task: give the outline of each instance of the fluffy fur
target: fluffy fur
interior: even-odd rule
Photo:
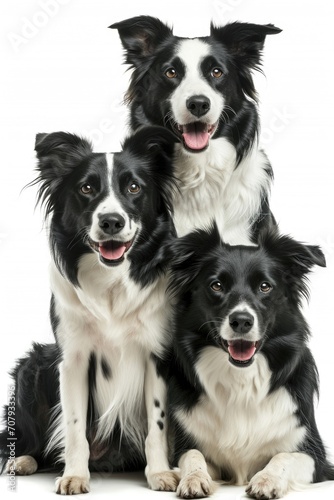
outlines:
[[[160,356],[169,341],[167,322],[170,315],[170,305],[165,296],[166,280],[165,272],[168,264],[166,245],[175,232],[171,216],[170,200],[174,185],[172,162],[174,142],[170,131],[157,127],[149,127],[139,131],[125,141],[122,152],[113,154],[93,153],[91,145],[84,139],[68,133],[39,134],[36,139],[38,177],[35,182],[39,184],[38,201],[44,205],[49,226],[49,239],[52,258],[51,273],[51,320],[57,344],[53,346],[35,345],[31,353],[19,362],[14,372],[16,386],[17,430],[16,456],[29,455],[8,464],[22,474],[34,472],[38,466],[46,467],[55,463],[55,453],[66,468],[56,484],[57,493],[73,494],[89,491],[89,470],[123,470],[142,467],[146,461],[144,445],[146,436],[147,475],[151,486],[158,488],[161,480],[165,489],[175,489],[175,477],[172,472],[163,478],[153,475],[156,470],[168,470],[165,413],[165,384],[157,375],[155,358]],[[1,435],[2,450],[6,450],[7,434],[5,430]],[[152,460],[151,446],[158,440],[160,445]],[[60,392],[60,405],[58,391],[58,369]]]
[[[215,489],[214,478],[240,485],[247,484],[247,493],[254,498],[279,498],[298,485],[334,479],[334,468],[328,463],[324,447],[315,422],[313,401],[318,392],[318,375],[315,363],[307,344],[309,328],[301,310],[302,298],[308,296],[306,277],[314,265],[325,266],[325,257],[318,247],[304,245],[286,236],[279,236],[275,233],[262,234],[258,246],[232,246],[222,243],[216,227],[209,232],[200,230],[177,240],[173,246],[175,254],[171,275],[171,287],[177,297],[174,327],[174,348],[169,365],[169,409],[175,428],[176,461],[181,466],[181,479],[177,494],[183,498],[193,498],[210,495]]]
[[[207,227],[214,218],[225,241],[234,244],[247,244],[256,239],[262,227],[274,224],[268,200],[272,176],[271,166],[263,151],[258,148],[259,119],[252,71],[260,68],[261,54],[266,36],[282,31],[270,24],[262,25],[235,22],[222,27],[211,26],[210,36],[190,39],[175,36],[170,28],[159,20],[149,16],[140,16],[113,24],[109,27],[118,30],[125,52],[125,61],[133,70],[126,99],[130,106],[132,130],[146,124],[161,125],[173,131],[182,141],[176,148],[175,173],[179,183],[179,190],[174,193],[173,201],[175,222],[178,235],[182,236],[195,228]]]

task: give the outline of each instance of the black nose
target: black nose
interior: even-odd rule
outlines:
[[[211,105],[210,101],[206,96],[202,95],[195,95],[186,100],[186,105],[187,109],[195,116],[199,118],[207,113],[210,109]]]
[[[245,311],[236,311],[230,315],[229,319],[229,323],[235,333],[248,333],[251,329],[253,327],[254,321],[254,317],[249,313]]]
[[[116,213],[108,213],[106,214],[100,214],[98,215],[99,219],[99,226],[106,234],[113,235],[118,233],[122,230],[125,225],[125,220],[120,214]]]

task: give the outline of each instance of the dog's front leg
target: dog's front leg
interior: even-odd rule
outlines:
[[[195,449],[192,449],[183,454],[180,459],[179,464],[181,475],[181,480],[177,489],[177,495],[182,498],[201,498],[213,494],[218,486],[218,484],[213,481],[212,477],[218,477],[218,472],[213,467],[209,466],[201,452]]]
[[[170,469],[168,457],[168,429],[166,404],[167,400],[167,388],[164,380],[157,372],[156,364],[154,359],[150,358],[148,362],[145,378],[145,395],[148,425],[148,432],[145,443],[145,449],[147,465],[145,471],[149,487],[154,490],[167,491],[176,491],[179,480],[179,476],[178,471]]]
[[[314,460],[307,454],[300,452],[293,453],[280,453],[274,456],[265,468],[254,475],[250,481],[246,491],[250,497],[258,499],[267,499],[280,498],[286,495],[290,489],[297,488],[302,485],[308,484],[312,482],[315,468]]]
[[[89,453],[89,446],[86,437],[86,424],[88,400],[88,360],[79,352],[66,355],[60,365],[60,391],[62,412],[65,429],[65,468],[63,476],[57,479],[56,484],[56,492],[63,495],[85,493],[89,492],[89,478],[90,476],[88,467]]]

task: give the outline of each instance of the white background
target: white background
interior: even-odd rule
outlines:
[[[331,217],[334,210],[332,169],[333,145],[333,99],[332,95],[333,31],[334,4],[328,0],[204,0],[200,1],[164,0],[117,1],[106,0],[10,0],[0,5],[2,62],[1,69],[1,170],[0,193],[0,294],[2,347],[0,351],[0,404],[6,404],[9,379],[7,373],[16,359],[24,354],[33,340],[43,342],[52,341],[48,317],[49,298],[48,269],[49,257],[40,209],[34,210],[36,188],[20,190],[34,178],[34,139],[37,132],[66,131],[89,135],[94,142],[96,151],[117,151],[126,132],[127,112],[121,101],[130,76],[122,65],[122,51],[117,32],[107,28],[111,23],[141,14],[149,14],[173,25],[175,34],[188,37],[208,35],[210,20],[220,25],[236,20],[259,23],[272,23],[283,29],[283,33],[267,38],[263,60],[265,76],[256,74],[256,82],[261,102],[262,133],[261,139],[274,168],[275,182],[272,194],[272,208],[282,230],[305,242],[321,245],[326,255],[328,269],[316,269],[311,278],[311,302],[304,308],[313,332],[311,346],[319,368],[321,383],[320,400],[316,412],[319,429],[332,457],[334,453],[333,336],[334,229]],[[143,476],[121,476],[109,478],[94,477],[91,496],[114,494],[118,499],[131,493],[143,498],[176,497],[171,493],[155,493],[146,489]],[[30,493],[36,498],[46,498],[53,489],[53,476],[36,476],[18,479],[16,495],[24,498]],[[319,490],[292,494],[290,498],[333,498],[333,485],[325,484]],[[215,496],[230,500],[242,497],[243,488],[221,488]],[[7,478],[1,477],[0,491],[5,493],[5,498],[13,498],[7,488]]]

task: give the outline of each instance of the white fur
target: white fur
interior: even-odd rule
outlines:
[[[85,492],[89,490],[89,472],[88,468],[89,446],[86,437],[88,394],[87,377],[90,359],[93,353],[96,359],[96,389],[92,395],[98,414],[97,439],[106,439],[111,435],[117,419],[124,434],[133,441],[138,453],[142,450],[149,426],[150,432],[160,431],[155,438],[147,437],[150,442],[161,439],[165,443],[163,452],[167,457],[166,444],[166,425],[162,431],[157,425],[152,409],[155,397],[165,406],[165,385],[151,366],[151,354],[160,355],[169,338],[167,323],[171,313],[170,305],[166,297],[166,276],[143,288],[130,279],[128,253],[120,265],[111,268],[100,263],[98,254],[94,252],[82,256],[78,264],[78,277],[79,286],[75,286],[63,276],[55,264],[51,265],[51,286],[55,301],[55,312],[59,321],[55,333],[63,355],[60,367],[60,380],[61,410],[50,440],[49,449],[53,447],[64,449],[65,469],[63,477],[57,480],[56,487],[58,492],[64,494]],[[89,234],[99,241],[98,213],[120,212],[127,222],[117,236],[123,240],[133,237],[139,226],[126,214],[110,185],[108,194],[95,210]],[[111,377],[107,379],[102,370],[102,359],[107,363],[111,371]],[[149,453],[148,466],[153,470],[157,464]],[[168,461],[162,458],[159,465],[168,470]],[[111,175],[112,165],[109,161],[109,179]]]
[[[179,181],[179,191],[175,192],[174,201],[175,225],[179,236],[183,236],[195,228],[204,228],[209,226],[213,219],[216,220],[220,234],[226,243],[235,244],[250,244],[250,232],[251,224],[259,212],[263,193],[270,191],[270,179],[266,172],[267,161],[263,152],[254,147],[251,151],[236,168],[236,152],[234,147],[224,138],[211,139],[209,147],[206,151],[197,154],[187,153],[181,145],[177,147],[175,162],[175,175]]]
[[[185,75],[180,84],[173,93],[170,100],[171,102],[173,116],[176,122],[181,125],[189,123],[194,121],[194,117],[186,107],[186,103],[187,99],[195,95],[204,95],[210,99],[211,105],[210,111],[200,120],[212,124],[216,123],[219,119],[224,106],[224,100],[222,95],[211,87],[200,72],[200,65],[202,60],[210,54],[210,46],[199,39],[183,40],[179,46],[176,54],[182,61],[185,67]]]
[[[206,228],[216,219],[219,231],[225,242],[232,244],[251,244],[250,235],[251,224],[258,215],[263,194],[270,191],[270,179],[266,172],[267,159],[255,140],[253,147],[236,168],[236,151],[233,145],[225,138],[210,139],[209,147],[205,151],[196,153],[189,152],[181,145],[177,145],[175,161],[175,176],[179,181],[179,191],[174,194],[174,204],[175,222],[178,236],[183,236],[195,228]],[[213,124],[219,121],[224,113],[224,97],[210,86],[201,72],[200,63],[210,52],[210,45],[196,38],[180,42],[177,53],[185,68],[185,76],[170,97],[172,118],[180,125],[198,121],[189,111],[186,106],[187,99],[194,95],[204,95],[210,99],[211,105],[210,111],[199,119],[200,121]]]
[[[108,187],[107,196],[99,204],[95,210],[92,217],[92,223],[89,232],[89,237],[95,242],[107,240],[106,234],[101,229],[99,225],[99,216],[102,214],[116,213],[124,218],[125,225],[120,234],[121,241],[127,242],[133,239],[137,230],[140,228],[140,224],[136,224],[125,211],[115,193],[111,182]],[[112,181],[113,161],[113,154],[106,154],[108,173],[108,179]]]
[[[177,418],[189,431],[195,435],[202,451],[208,462],[219,468],[224,468],[229,471],[233,478],[233,484],[244,485],[276,455],[282,452],[295,452],[305,436],[306,429],[300,425],[295,413],[296,405],[285,388],[281,388],[268,395],[271,373],[264,355],[260,353],[256,355],[253,364],[246,368],[237,368],[228,361],[228,354],[222,350],[211,346],[204,349],[196,365],[197,374],[206,391],[199,402],[188,412],[178,411]],[[312,481],[312,474],[307,480]]]

